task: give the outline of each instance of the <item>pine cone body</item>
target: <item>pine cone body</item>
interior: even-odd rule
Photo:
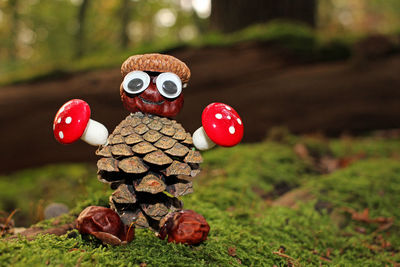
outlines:
[[[191,180],[200,172],[199,165],[202,161],[200,153],[194,149],[190,133],[186,132],[180,124],[173,120],[163,117],[138,112],[130,115],[118,125],[109,137],[106,145],[100,147],[95,154],[102,157],[97,161],[98,171],[98,177],[101,182],[108,183],[114,191],[110,198],[110,207],[119,214],[124,224],[129,225],[133,223],[139,228],[150,228],[156,231],[160,230],[160,222],[168,213],[181,210],[184,205],[177,197],[193,192]]]

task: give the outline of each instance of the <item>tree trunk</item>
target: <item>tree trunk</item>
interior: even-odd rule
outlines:
[[[128,34],[128,28],[130,20],[131,8],[131,0],[121,0],[121,8],[120,12],[121,16],[121,30],[120,34],[121,42],[121,48],[125,50],[128,46],[130,41]]]
[[[10,38],[8,51],[9,59],[14,61],[17,57],[18,52],[17,48],[18,44],[17,45],[18,40],[19,24],[19,11],[18,13],[19,7],[19,0],[10,0],[9,3],[9,8],[11,13],[10,30]]]
[[[252,24],[259,23],[263,23],[275,19],[284,19],[303,22],[311,26],[315,26],[316,0],[249,0],[245,1],[241,0],[212,0],[211,25],[212,28],[225,32],[230,32],[242,29]]]
[[[89,0],[83,0],[82,3],[79,8],[78,13],[77,19],[78,25],[78,29],[75,38],[76,46],[76,50],[75,55],[78,59],[79,58],[83,56],[85,52],[85,23],[89,2]]]

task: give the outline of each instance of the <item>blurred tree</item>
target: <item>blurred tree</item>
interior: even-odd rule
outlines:
[[[77,5],[81,3],[74,2],[73,4],[70,0],[42,0],[38,1],[18,0],[23,2],[23,19],[23,25],[28,29],[32,36],[32,40],[28,43],[32,55],[23,57],[23,63],[42,66],[48,63],[52,65],[59,65],[61,61],[68,62],[76,53],[75,41],[77,32]]]
[[[130,41],[128,33],[128,28],[130,20],[131,10],[131,5],[132,1],[130,0],[121,0],[120,19],[121,17],[121,32],[120,36],[121,40],[121,48],[126,49],[128,46]]]
[[[82,2],[80,6],[79,7],[78,14],[77,18],[78,26],[77,32],[75,37],[76,45],[76,52],[75,56],[78,58],[82,57],[84,55],[85,45],[85,22],[88,8],[90,0],[82,0]]]
[[[11,14],[10,21],[10,30],[8,54],[10,60],[15,60],[17,57],[18,38],[19,26],[19,11],[18,13],[19,7],[19,0],[9,0],[8,3],[9,7],[7,8],[9,9]]]
[[[299,21],[309,24],[311,26],[315,26],[316,0],[278,0],[249,0],[245,1],[241,0],[213,0],[210,19],[212,28],[225,32],[230,32],[241,29],[255,23],[263,23],[273,19],[281,18],[290,20]]]
[[[394,33],[399,32],[400,26],[400,0],[354,0],[350,1],[330,0],[319,0],[318,5],[318,28],[322,29],[325,34],[341,34],[345,32],[362,33]]]

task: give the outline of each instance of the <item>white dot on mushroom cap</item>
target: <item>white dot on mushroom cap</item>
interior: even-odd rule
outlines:
[[[238,117],[237,121],[241,126],[242,122],[241,121]]]
[[[229,129],[230,134],[234,134],[235,133],[235,129],[234,126],[230,126]]]
[[[63,112],[65,108],[65,105],[64,105],[59,109],[59,113]]]
[[[231,118],[232,117],[228,115],[227,118],[228,119],[230,120]]]
[[[59,134],[60,139],[63,139],[64,137],[64,135],[62,131],[60,131]]]
[[[61,122],[61,118],[60,117],[57,121],[57,123],[60,123]]]
[[[71,117],[67,117],[65,120],[66,125],[67,124],[70,124],[72,120],[72,118]]]
[[[218,119],[221,119],[222,118],[222,114],[218,113],[216,115],[215,113],[215,117]]]
[[[227,110],[231,110],[232,109],[228,106],[225,106]]]

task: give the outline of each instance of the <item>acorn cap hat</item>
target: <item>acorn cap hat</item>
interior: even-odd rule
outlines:
[[[175,74],[181,78],[182,83],[187,83],[189,80],[191,75],[190,70],[185,63],[174,57],[173,56],[154,53],[155,54],[151,54],[135,55],[130,57],[122,64],[121,69],[121,73],[123,77],[130,72],[137,70],[143,71],[164,72],[171,72]]]

